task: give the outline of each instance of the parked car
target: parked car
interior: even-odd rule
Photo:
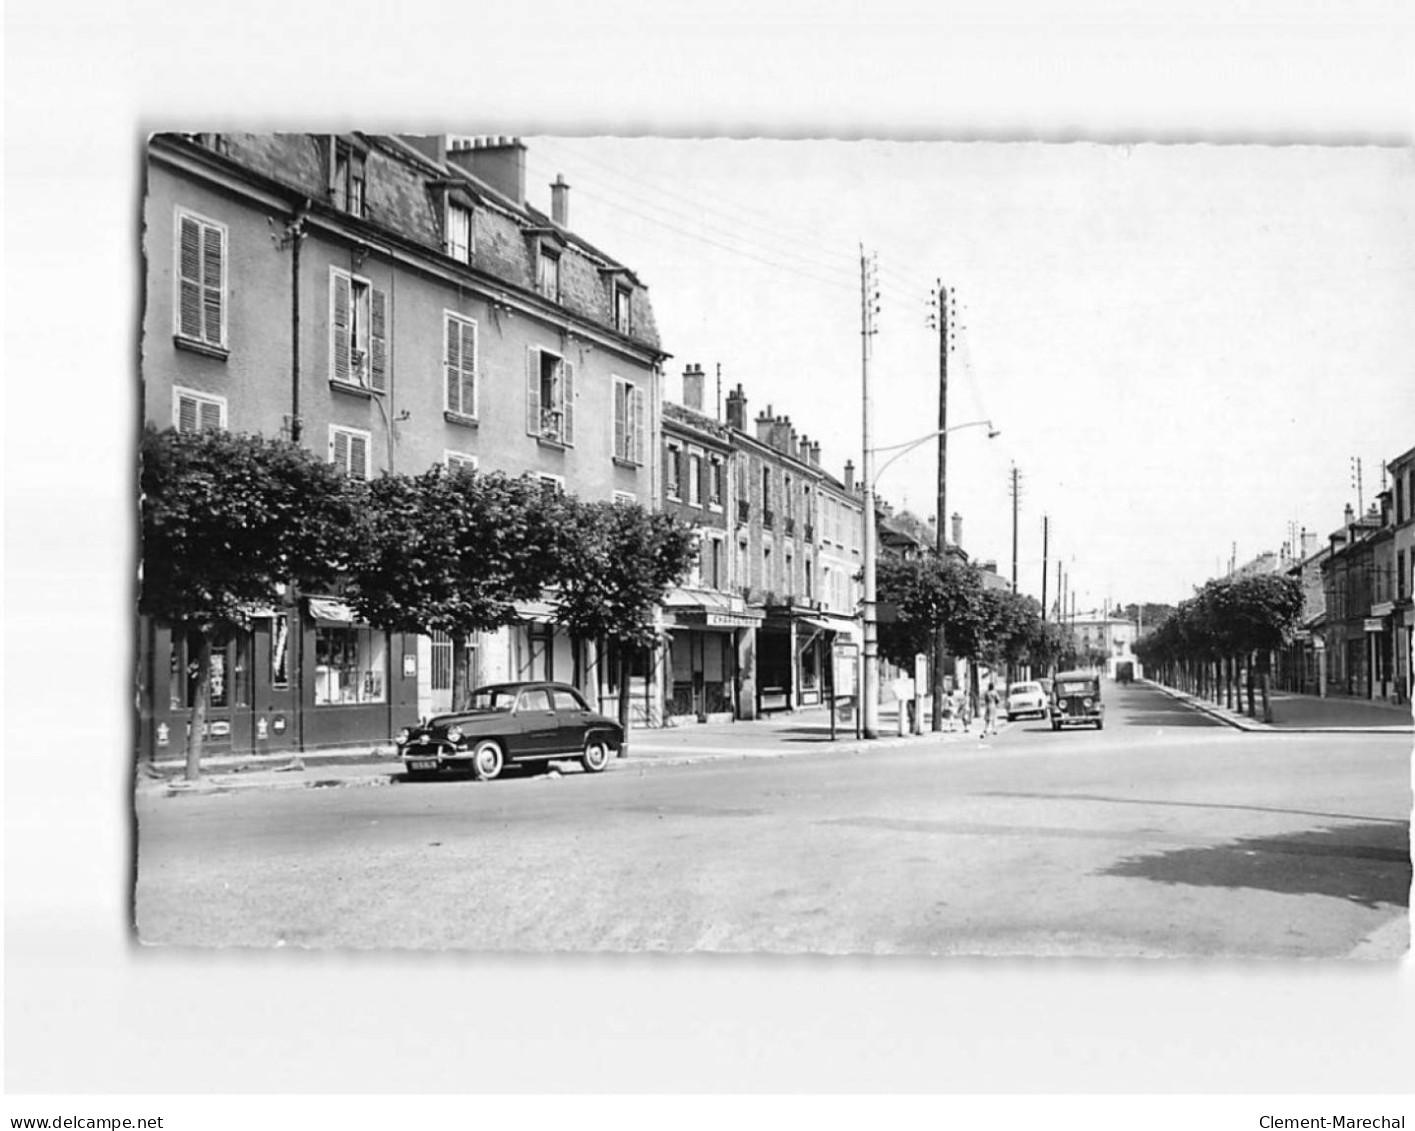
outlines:
[[[1050,708],[1052,729],[1056,731],[1067,725],[1093,725],[1098,729],[1103,729],[1104,705],[1101,698],[1099,677],[1095,673],[1078,671],[1061,673],[1056,676],[1052,692]]]
[[[1006,703],[1006,714],[1009,722],[1021,716],[1034,716],[1045,719],[1048,715],[1049,707],[1047,696],[1040,682],[1020,682],[1009,685]]]
[[[404,771],[411,777],[429,776],[449,768],[469,768],[478,780],[495,780],[509,764],[544,765],[553,760],[577,759],[589,774],[604,771],[612,755],[623,747],[623,732],[618,722],[592,710],[577,689],[567,684],[544,682],[521,682],[484,686],[473,691],[468,710],[436,717],[416,727],[402,729],[395,740]]]

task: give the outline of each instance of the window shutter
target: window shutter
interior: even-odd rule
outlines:
[[[645,445],[646,419],[644,408],[644,389],[634,385],[632,392],[632,402],[633,440],[632,457],[635,463],[641,466],[645,463],[644,447]]]
[[[562,362],[563,376],[561,392],[563,407],[563,424],[562,441],[568,446],[573,446],[575,442],[574,413],[574,400],[575,396],[574,379],[574,364],[566,359]]]
[[[223,314],[224,235],[220,228],[203,224],[203,276],[204,340],[211,344],[220,345],[223,340],[222,326]]]
[[[198,412],[197,403],[194,398],[178,395],[178,431],[183,432],[188,432],[196,430],[198,426]]]
[[[336,430],[331,430],[330,437],[330,462],[342,471],[347,472],[348,468],[348,433]]]
[[[179,296],[178,329],[183,337],[198,338],[202,337],[201,254],[201,225],[190,217],[183,216],[180,220],[179,255]]]
[[[450,315],[445,315],[445,370],[446,408],[452,412],[462,412],[460,401],[461,343],[460,323]]]
[[[632,411],[630,402],[631,388],[626,382],[616,381],[614,387],[614,419],[613,456],[628,459],[631,448],[629,439],[631,424],[629,417]]]
[[[366,437],[351,434],[348,441],[350,454],[349,459],[349,473],[353,478],[368,479],[368,443]]]
[[[527,432],[532,435],[539,435],[541,410],[540,399],[540,351],[535,347],[528,347],[527,354]]]
[[[370,350],[371,354],[371,383],[374,390],[385,391],[387,383],[387,293],[374,288],[371,292],[371,312],[370,316],[371,332]]]
[[[200,403],[199,408],[200,427],[204,431],[221,429],[221,405],[216,402],[208,401]]]
[[[460,327],[461,347],[460,386],[460,411],[469,415],[475,416],[477,412],[476,385],[477,341],[477,329],[474,323],[462,323]]]
[[[350,309],[351,305],[351,285],[349,277],[335,272],[331,277],[331,379],[347,383],[351,382],[352,374]]]

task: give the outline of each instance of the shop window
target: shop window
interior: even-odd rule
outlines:
[[[315,705],[346,705],[386,702],[387,647],[385,634],[366,626],[321,626],[316,627],[315,650]]]
[[[289,687],[289,617],[285,615],[277,615],[272,619],[271,642],[271,687],[283,689]]]
[[[169,705],[172,710],[185,710],[194,706],[199,675],[198,661],[201,638],[198,631],[189,631],[183,636],[173,635],[170,656],[170,684]],[[208,707],[216,709],[230,707],[231,698],[227,649],[230,640],[219,640],[212,643],[210,663]]]

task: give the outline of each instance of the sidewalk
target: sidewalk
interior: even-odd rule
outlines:
[[[1142,681],[1176,699],[1226,724],[1245,731],[1295,733],[1415,733],[1415,722],[1409,705],[1399,706],[1365,700],[1342,697],[1321,698],[1289,692],[1270,692],[1269,698],[1274,721],[1270,725],[1208,700],[1188,694],[1152,681]],[[1255,691],[1255,703],[1261,716],[1261,697]]]
[[[977,740],[981,723],[975,719],[971,731],[930,733],[927,708],[923,714],[924,734],[898,736],[898,712],[892,703],[881,708],[880,737],[874,740],[856,739],[854,724],[837,723],[837,739],[831,742],[829,716],[822,707],[750,721],[632,730],[629,736],[627,756],[610,761],[608,772],[733,759],[774,758],[831,753],[855,754],[914,746],[921,748]],[[158,762],[151,769],[140,767],[136,783],[140,792],[165,794],[226,792],[245,789],[309,788],[389,785],[404,781],[402,769],[389,746],[292,755],[211,758],[203,761],[203,777],[191,784],[182,777],[183,763],[174,759]]]

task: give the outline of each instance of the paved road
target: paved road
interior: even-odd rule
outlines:
[[[1408,946],[1410,746],[1403,736],[1241,734],[1212,722],[1148,687],[1110,690],[1106,730],[1052,733],[1045,722],[1017,722],[995,738],[793,758],[664,766],[597,776],[393,784],[380,787],[139,798],[138,924],[145,941],[198,945],[420,947],[514,950],[1149,956],[1400,956]]]

